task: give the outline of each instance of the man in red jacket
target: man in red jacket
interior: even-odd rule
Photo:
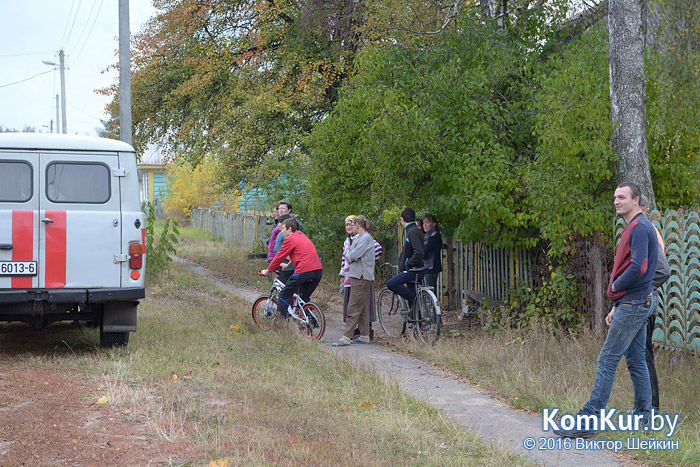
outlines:
[[[289,218],[280,223],[280,232],[285,238],[280,249],[269,264],[268,268],[261,271],[262,276],[274,271],[288,256],[295,267],[295,272],[287,281],[279,295],[278,310],[283,318],[288,317],[292,308],[292,297],[297,292],[304,301],[309,301],[311,295],[318,285],[321,279],[323,270],[321,262],[314,245],[299,229],[299,222],[294,218]]]

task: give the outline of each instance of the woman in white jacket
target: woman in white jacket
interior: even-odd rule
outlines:
[[[370,322],[369,297],[373,290],[375,257],[375,242],[371,234],[377,232],[377,226],[360,214],[352,219],[355,237],[345,256],[350,265],[349,272],[351,283],[346,324],[343,336],[332,346],[337,347],[347,346],[352,343],[363,344],[370,344],[369,328]],[[361,334],[353,340],[353,333],[357,326]]]

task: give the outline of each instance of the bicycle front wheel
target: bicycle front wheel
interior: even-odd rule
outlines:
[[[439,339],[441,327],[441,316],[438,312],[439,308],[435,298],[432,294],[426,291],[421,291],[416,298],[416,309],[417,321],[415,324],[415,329],[418,336],[422,342],[428,345],[432,345]]]
[[[271,329],[277,314],[277,302],[275,298],[267,295],[256,298],[252,307],[251,313],[253,321],[261,328],[266,331]]]
[[[399,298],[392,291],[385,287],[380,292],[377,301],[377,313],[381,327],[389,337],[398,337],[402,335],[405,329],[405,317],[401,312],[401,307]]]
[[[312,302],[309,302],[304,305],[303,309],[306,320],[298,322],[299,330],[303,335],[312,340],[320,340],[324,333],[326,326],[326,322],[324,314],[320,307],[316,304]]]

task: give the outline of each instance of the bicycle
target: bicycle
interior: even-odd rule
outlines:
[[[324,333],[326,326],[326,322],[324,314],[320,307],[314,302],[305,302],[296,292],[293,296],[293,309],[290,316],[299,332],[306,337],[312,340],[320,340]],[[283,289],[285,285],[278,277],[279,269],[274,272],[274,277],[269,294],[258,297],[254,302],[252,307],[251,314],[254,322],[265,331],[272,329],[274,323],[279,316],[277,309],[277,304],[279,300],[279,292]],[[262,276],[259,272],[258,275]]]
[[[381,327],[389,337],[399,337],[405,335],[407,329],[411,328],[422,342],[429,345],[434,343],[439,339],[442,323],[440,305],[431,287],[418,280],[418,274],[426,268],[415,268],[407,271],[416,274],[416,292],[413,307],[409,308],[404,298],[385,287],[380,291],[377,301],[377,312]],[[384,263],[378,267],[383,268],[388,266],[398,271],[398,266],[388,263]]]

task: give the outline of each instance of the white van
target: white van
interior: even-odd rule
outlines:
[[[140,206],[136,160],[133,147],[117,140],[65,135],[22,133],[0,133],[0,321],[24,321],[39,330],[56,321],[77,320],[100,324],[100,344],[106,347],[127,345],[130,332],[136,331],[138,301],[144,297],[145,249],[145,218]]]

